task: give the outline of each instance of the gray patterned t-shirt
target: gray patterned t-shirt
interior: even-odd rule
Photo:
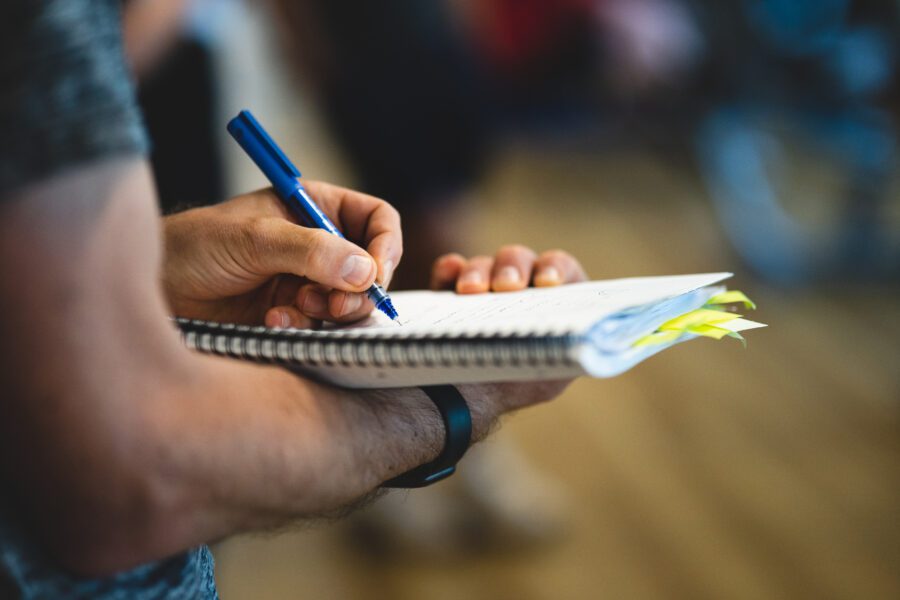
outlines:
[[[0,23],[0,193],[49,175],[72,165],[115,154],[144,154],[147,144],[129,73],[122,50],[120,9],[117,0],[4,0]]]

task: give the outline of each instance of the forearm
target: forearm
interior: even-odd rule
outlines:
[[[388,479],[435,458],[443,446],[445,429],[434,406],[420,389],[400,389],[361,391],[341,390],[302,379],[283,369],[190,354],[191,376],[176,386],[168,386],[145,400],[141,433],[132,436],[133,456],[141,458],[130,466],[139,471],[145,488],[153,491],[145,504],[148,510],[122,514],[125,520],[110,519],[110,514],[96,514],[85,521],[86,530],[71,532],[76,547],[63,549],[69,566],[89,572],[108,572],[244,531],[275,527],[299,519],[339,514]],[[473,386],[465,391],[474,409],[474,437],[484,437],[495,415],[493,400]],[[84,539],[97,540],[97,547],[85,547]]]
[[[333,513],[364,496],[388,479],[435,458],[444,445],[444,426],[434,405],[420,389],[342,390],[303,379],[283,369],[191,355],[198,363],[197,373],[178,395],[182,397],[161,410],[154,438],[179,440],[169,448],[174,454],[166,458],[166,471],[172,473],[194,509],[185,513],[228,510],[230,514],[220,523],[220,534],[239,529],[265,527],[291,519]],[[473,438],[483,438],[496,415],[495,398],[485,394],[485,387],[463,388],[473,410]]]
[[[180,439],[168,460],[184,490],[204,490],[205,498],[195,498],[196,508],[229,507],[237,520],[228,526],[242,529],[265,526],[291,518],[315,516],[334,512],[373,490],[386,479],[435,457],[443,444],[443,427],[438,413],[422,391],[413,389],[360,391],[343,390],[309,381],[281,368],[261,366],[229,360],[195,356],[198,373],[178,393],[179,398],[160,411],[156,437]]]

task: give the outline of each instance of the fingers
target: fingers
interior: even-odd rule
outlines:
[[[462,269],[465,265],[467,261],[463,256],[457,253],[452,253],[441,256],[433,263],[430,280],[430,289],[437,290],[451,290],[455,289],[456,283]]]
[[[374,308],[374,304],[369,300],[366,294],[362,293],[349,293],[335,290],[329,295],[328,302],[328,307],[332,320],[340,322],[352,322],[363,318],[370,314]]]
[[[399,237],[389,233],[383,233],[375,236],[371,242],[366,246],[367,251],[377,262],[378,267],[377,276],[377,280],[384,288],[388,288],[395,270],[400,260],[402,253],[402,241],[398,242]]]
[[[376,279],[377,267],[372,257],[357,246],[326,231],[299,226],[279,218],[256,219],[246,230],[246,264],[251,265],[258,275],[270,276],[280,273],[288,273],[304,277],[333,288],[349,291],[365,291]]]
[[[462,294],[482,293],[488,291],[490,287],[490,276],[494,261],[493,257],[485,256],[477,256],[468,260],[466,264],[461,268],[456,284],[456,292]]]
[[[297,295],[296,306],[304,316],[316,320],[325,320],[335,322],[352,322],[363,318],[372,312],[374,306],[365,293],[350,293],[338,290],[331,290],[323,286],[313,284],[301,287]]]
[[[403,245],[399,213],[389,204],[379,198],[344,188],[320,182],[304,181],[304,184],[312,197],[336,224],[347,238],[365,247],[378,264],[377,278],[386,288],[389,284],[392,275],[402,256]]]
[[[490,290],[497,292],[521,290],[531,283],[537,287],[545,287],[587,280],[586,274],[578,261],[568,253],[560,250],[547,251],[538,256],[532,249],[519,245],[509,245],[500,249],[494,257],[478,256],[468,260],[456,253],[444,255],[437,259],[432,268],[430,288],[440,290],[454,289],[461,294],[482,293]]]
[[[532,267],[535,261],[536,253],[527,247],[519,245],[510,245],[500,249],[494,257],[482,256],[474,257],[460,267],[456,285],[456,291],[461,294],[472,293],[481,293],[490,290],[498,292],[521,290],[528,286],[531,279]]]
[[[561,250],[551,250],[542,253],[534,263],[534,287],[546,287],[583,281],[587,280],[587,275],[578,261],[570,254]]]
[[[296,307],[290,306],[278,306],[270,308],[266,313],[264,321],[267,328],[294,328],[301,329],[318,328],[321,324],[319,320],[313,319],[301,313]]]
[[[376,280],[387,286],[401,258],[403,247],[399,215],[395,209],[379,198],[322,182],[304,180],[303,184],[314,200],[349,240],[367,251],[375,259],[377,266]],[[297,223],[298,219],[284,203],[280,201],[270,187],[234,198],[217,206],[217,212],[242,220],[254,217],[258,220],[277,219]]]
[[[496,254],[491,274],[491,290],[496,291],[511,291],[524,289],[530,283],[533,264],[537,255],[533,250],[521,245],[511,245],[502,247]]]

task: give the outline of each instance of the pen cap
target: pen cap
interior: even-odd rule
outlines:
[[[227,124],[227,130],[271,182],[277,194],[284,199],[290,197],[300,186],[296,179],[302,175],[260,125],[248,110],[243,110]]]

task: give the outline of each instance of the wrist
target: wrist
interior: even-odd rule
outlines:
[[[452,385],[432,385],[421,388],[433,403],[441,416],[445,434],[443,448],[436,459],[418,466],[398,476],[384,482],[381,486],[391,488],[411,488],[424,487],[445,479],[455,473],[457,464],[467,451],[472,442],[472,427],[471,412],[466,401],[457,388]]]
[[[377,459],[377,464],[362,465],[360,472],[368,473],[373,477],[367,484],[371,490],[385,481],[436,459],[442,451],[445,441],[445,427],[439,411],[423,390],[416,388],[394,389],[370,390],[361,393],[349,391],[356,400],[356,404],[369,414],[376,426],[367,433],[368,443],[363,460],[373,461]]]
[[[501,390],[501,384],[487,383],[480,383],[476,384],[462,384],[455,386],[466,401],[471,414],[472,424],[472,433],[471,438],[473,444],[485,438],[491,432],[499,417],[503,412],[500,400],[502,399]]]

